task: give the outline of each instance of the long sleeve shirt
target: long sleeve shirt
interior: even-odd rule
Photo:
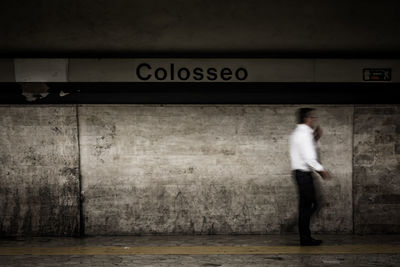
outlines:
[[[318,171],[323,171],[324,169],[322,165],[318,162],[317,157],[316,144],[314,140],[313,129],[305,124],[298,124],[296,128],[293,132],[290,137],[290,152],[291,166],[292,170],[296,170],[311,171],[313,170]]]

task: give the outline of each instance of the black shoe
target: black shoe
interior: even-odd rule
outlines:
[[[312,239],[314,238],[308,238],[310,239],[300,240],[300,245],[303,246],[317,246],[321,244],[322,242],[322,240]]]

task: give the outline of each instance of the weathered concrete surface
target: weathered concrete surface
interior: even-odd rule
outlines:
[[[295,186],[291,177],[288,153],[288,136],[295,126],[294,114],[297,106],[189,106],[91,105],[79,106],[82,187],[85,192],[84,212],[86,234],[181,234],[266,233],[297,232],[297,199]],[[352,107],[331,107],[325,106],[318,109],[324,131],[321,147],[323,161],[333,174],[333,179],[323,184],[323,192],[326,202],[313,225],[313,230],[323,232],[352,232]]]
[[[376,107],[356,107],[354,117],[354,203],[355,211],[354,215],[355,233],[400,233],[400,140],[400,106],[378,106]]]
[[[74,235],[79,234],[79,160],[77,133],[76,108],[72,106],[0,106],[0,236],[37,235]]]
[[[84,210],[87,234],[103,234],[276,233],[297,231],[297,200],[295,186],[290,176],[287,149],[288,136],[295,125],[294,116],[295,106],[284,106],[152,105],[84,105],[79,107],[79,115],[81,136],[82,180],[85,195]],[[5,106],[0,106],[0,232],[1,236],[20,235],[73,235],[79,233],[79,158],[75,106]],[[352,231],[354,205],[354,229],[356,233],[400,233],[399,166],[400,106],[356,106],[354,112],[352,107],[319,106],[318,115],[324,134],[321,143],[321,158],[333,175],[332,181],[315,180],[321,186],[323,199],[321,211],[313,221],[312,230],[318,232],[339,233]],[[351,132],[354,118],[354,137]]]

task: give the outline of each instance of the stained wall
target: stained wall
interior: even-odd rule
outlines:
[[[79,235],[80,218],[79,213],[79,155],[76,110],[75,106],[0,106],[0,236],[43,235]]]
[[[1,105],[0,158],[1,162],[0,175],[0,227],[2,236],[47,235],[79,235],[81,211],[83,231],[89,235],[152,234],[244,234],[293,233],[297,231],[297,191],[289,169],[288,138],[295,125],[294,113],[299,106],[287,105],[18,105]],[[315,177],[320,199],[321,209],[312,222],[312,231],[323,233],[399,233],[400,218],[398,193],[399,183],[399,107],[394,105],[341,106],[329,105],[316,106],[320,124],[324,131],[320,146],[321,160],[332,174],[332,179],[327,181]],[[81,208],[78,194],[81,187],[83,199]]]
[[[400,118],[400,110],[399,106],[383,106],[369,107],[356,107],[354,117],[354,185],[353,189],[355,210],[354,217],[355,231],[359,233],[400,233]]]
[[[294,117],[296,106],[225,106],[221,105],[181,106],[126,106],[79,106],[82,171],[82,182],[85,193],[84,212],[86,217],[85,228],[87,234],[205,234],[216,233],[221,234],[270,233],[293,232],[297,230],[297,192],[291,176],[288,151],[288,136],[296,125]],[[325,134],[321,146],[321,155],[326,161],[326,166],[333,171],[333,178],[321,187],[325,201],[314,225],[315,231],[330,232],[352,232],[352,107],[321,107],[319,111]]]

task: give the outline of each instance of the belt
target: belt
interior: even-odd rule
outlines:
[[[292,171],[298,173],[303,173],[308,174],[313,173],[311,171],[307,171],[296,169]]]

